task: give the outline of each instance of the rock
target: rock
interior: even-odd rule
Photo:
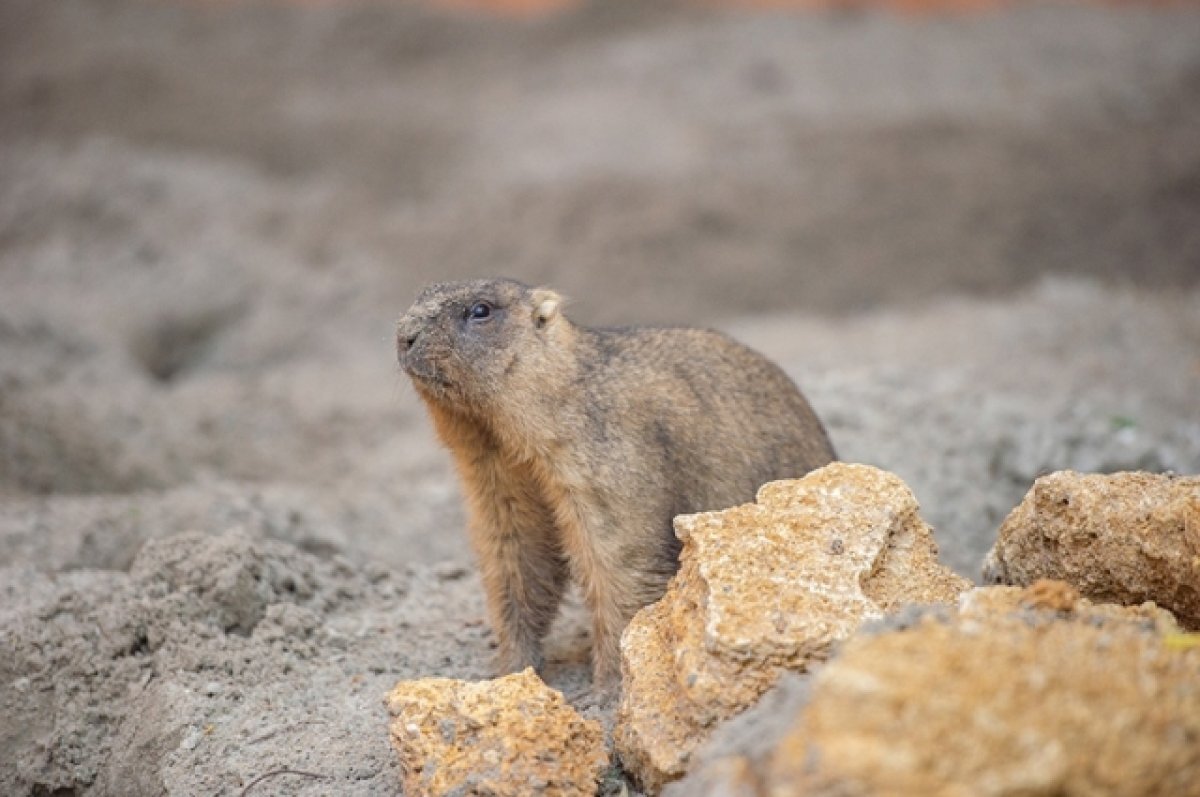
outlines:
[[[721,511],[676,517],[675,530],[682,541],[681,568],[662,599],[636,614],[622,638],[623,693],[614,730],[615,747],[624,765],[649,793],[684,774],[690,755],[718,723],[750,707],[786,671],[801,671],[826,657],[834,643],[851,635],[864,621],[879,618],[903,604],[953,601],[969,584],[939,564],[931,532],[919,516],[916,499],[898,477],[868,466],[834,463],[799,480],[775,482],[760,488],[756,502]]]
[[[1168,613],[1151,606],[1132,608],[1092,604],[1061,582],[1041,582],[1033,588],[986,587],[964,595],[957,612],[925,609],[915,618],[887,621],[850,639],[798,692],[794,683],[785,685],[804,702],[775,697],[774,704],[791,713],[791,727],[754,751],[754,740],[741,740],[743,750],[709,759],[706,748],[694,773],[668,791],[672,795],[744,794],[748,797],[816,795],[906,796],[945,795],[1022,795],[1032,797],[1200,795],[1200,636],[1181,633]],[[730,750],[730,741],[717,738],[712,748]]]
[[[593,795],[608,763],[601,724],[581,717],[558,692],[546,686],[530,668],[522,672],[489,681],[476,682],[439,678],[400,682],[385,700],[391,715],[390,734],[404,771],[406,795],[557,795]]]
[[[1042,578],[1065,580],[1091,600],[1131,605],[1150,600],[1172,611],[1186,628],[1200,631],[1200,477],[1178,477],[1135,472],[1088,476],[1064,470],[1039,478],[1020,505],[1006,519],[984,566],[984,581],[1024,586]]]
[[[757,770],[764,755],[773,750],[790,729],[795,717],[809,700],[809,675],[789,672],[782,675],[776,684],[752,707],[722,724],[707,742],[695,752],[686,778],[668,784],[663,791],[664,797],[758,797]]]

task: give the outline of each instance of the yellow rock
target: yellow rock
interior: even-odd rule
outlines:
[[[1042,582],[1036,589],[988,587],[966,594],[957,612],[927,612],[910,627],[854,636],[825,667],[811,676],[808,699],[794,715],[789,729],[767,749],[704,762],[671,792],[691,797],[735,793],[756,797],[789,797],[854,794],[863,797],[996,797],[1019,794],[1025,797],[1193,797],[1200,794],[1200,648],[1177,649],[1169,641],[1180,636],[1170,614],[1149,606],[1131,608],[1092,604],[1065,585]]]
[[[623,693],[613,737],[623,764],[649,793],[684,774],[691,755],[717,724],[751,706],[785,671],[801,671],[827,656],[832,644],[850,635],[864,621],[878,618],[906,603],[952,602],[970,584],[939,564],[931,531],[919,516],[915,497],[898,477],[869,466],[834,463],[799,479],[768,484],[760,490],[756,502],[725,510],[675,518],[676,533],[682,541],[681,567],[662,600],[643,609],[631,622],[622,639]]]
[[[390,735],[404,771],[404,793],[411,797],[456,794],[498,797],[536,794],[557,797],[593,795],[608,763],[601,724],[582,718],[556,691],[546,686],[530,668],[522,672],[489,681],[478,682],[433,678],[398,683],[385,700],[391,716]]]
[[[1091,600],[1131,605],[1149,600],[1172,611],[1185,629],[1200,630],[1200,477],[1178,477],[1136,472],[1101,475],[1062,471],[1039,478],[1019,506],[1006,519],[984,567],[984,581],[1024,586],[1042,578],[1065,580]]]

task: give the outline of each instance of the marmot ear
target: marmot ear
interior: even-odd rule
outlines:
[[[533,318],[535,326],[540,329],[544,327],[558,315],[563,300],[561,296],[552,290],[539,288],[532,291]]]

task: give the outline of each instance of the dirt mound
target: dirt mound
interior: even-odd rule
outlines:
[[[64,793],[87,789],[112,794],[219,793],[240,787],[278,762],[319,771],[326,777],[358,783],[346,793],[378,793],[393,790],[397,772],[388,748],[380,697],[394,680],[436,669],[476,678],[486,670],[487,646],[483,629],[462,620],[482,611],[468,583],[323,561],[287,545],[230,534],[217,536],[189,533],[147,543],[127,573],[75,572],[52,579],[20,567],[2,570],[5,609],[2,672],[8,685],[2,697],[6,724],[0,746],[6,765],[0,779],[6,794]],[[438,642],[433,617],[446,632],[452,616],[459,628]],[[409,631],[416,615],[423,627]]]

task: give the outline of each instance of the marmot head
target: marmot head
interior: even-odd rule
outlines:
[[[397,349],[399,364],[425,399],[466,409],[485,409],[497,396],[510,391],[513,384],[535,385],[555,372],[555,350],[568,326],[560,314],[561,296],[549,290],[531,288],[513,280],[497,279],[434,284],[424,289],[397,324]]]

